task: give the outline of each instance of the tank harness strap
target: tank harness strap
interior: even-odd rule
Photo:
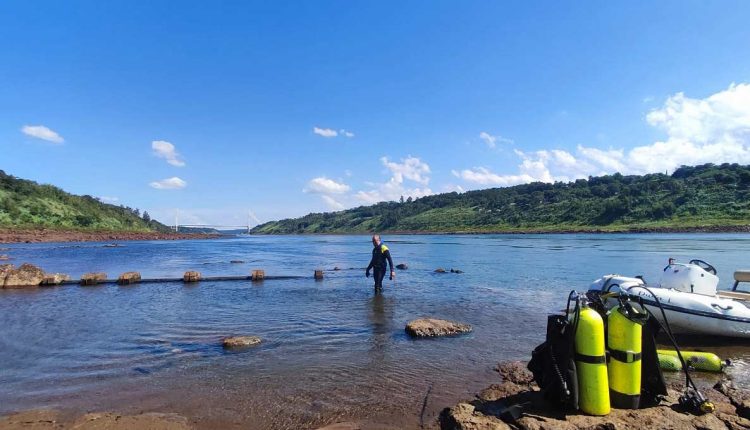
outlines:
[[[606,364],[606,356],[604,355],[598,356],[586,355],[578,353],[575,353],[575,360],[583,363],[594,364]]]
[[[631,363],[636,362],[641,360],[642,353],[638,352],[638,353],[631,351],[625,351],[612,349],[608,351],[610,357],[624,363]]]

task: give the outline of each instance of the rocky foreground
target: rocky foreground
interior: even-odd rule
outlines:
[[[95,242],[141,240],[176,240],[217,238],[222,235],[214,234],[143,232],[124,231],[120,232],[112,231],[85,231],[65,230],[43,229],[0,229],[0,243],[24,243],[47,242]]]
[[[680,386],[669,390],[669,395],[659,406],[637,410],[614,410],[606,417],[597,417],[580,414],[566,414],[551,407],[542,397],[541,393],[533,382],[532,375],[520,361],[500,364],[497,369],[502,378],[502,383],[492,385],[478,394],[475,400],[460,403],[443,411],[440,417],[440,427],[445,430],[499,430],[514,429],[533,430],[556,429],[568,430],[583,429],[591,430],[608,429],[640,430],[645,429],[710,429],[727,430],[750,429],[750,392],[737,388],[730,380],[724,380],[711,387],[703,388],[703,393],[716,407],[716,413],[696,415],[680,411],[677,402]],[[508,406],[523,404],[523,416],[514,421],[506,414]]]

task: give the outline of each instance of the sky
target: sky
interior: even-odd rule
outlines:
[[[567,181],[610,173],[635,174],[672,171],[681,165],[730,162],[750,164],[750,2],[744,1],[426,1],[148,1],[43,1],[7,0],[0,2],[0,168],[6,173],[139,209],[168,224],[243,225],[437,193],[508,186],[535,181]]]

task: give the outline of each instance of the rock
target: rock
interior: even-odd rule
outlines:
[[[183,276],[183,280],[186,284],[187,283],[197,282],[201,280],[201,273],[197,271],[186,271]]]
[[[450,271],[452,273],[460,274],[465,272],[463,272],[463,271],[459,269],[455,269],[451,268]]]
[[[47,273],[49,274],[45,274],[44,278],[41,283],[41,285],[46,286],[51,286],[60,285],[62,282],[70,280],[70,276],[66,274],[61,273],[57,273],[51,274]]]
[[[242,260],[231,260],[230,263],[233,264],[239,264],[246,263]]]
[[[141,276],[139,272],[126,272],[119,275],[117,283],[120,285],[128,285],[138,283],[141,281]]]
[[[14,267],[12,264],[1,264],[0,267],[0,287],[1,289],[4,284],[5,278],[6,278],[8,274]]]
[[[244,348],[253,346],[257,345],[261,343],[261,338],[254,336],[237,336],[233,337],[228,337],[222,340],[223,348]]]
[[[428,337],[452,335],[469,332],[473,329],[470,325],[452,321],[430,318],[424,318],[411,321],[406,325],[405,329],[408,334],[417,337]]]
[[[438,268],[433,271],[436,273],[446,273],[446,270],[442,268]]]
[[[15,269],[11,268],[5,272],[3,288],[19,288],[39,286],[44,278],[44,274],[43,270],[31,264],[26,263]]]
[[[446,408],[441,414],[439,418],[441,429],[446,430],[508,430],[512,428],[497,417],[485,415],[475,410],[475,407],[471,404],[462,402],[450,408]]]
[[[520,385],[531,385],[533,381],[533,374],[527,369],[526,364],[520,361],[512,361],[500,363],[494,369],[500,374],[504,381],[505,381]]]
[[[408,269],[408,265],[403,263],[401,263],[396,265],[396,268],[402,270],[406,270]]]
[[[91,286],[96,285],[102,282],[107,280],[107,275],[102,272],[95,272],[93,273],[85,273],[81,278],[81,285],[86,286]]]
[[[113,244],[106,244],[102,246],[105,248],[113,248],[122,247],[122,245],[115,243],[111,243]]]
[[[6,261],[11,259],[11,257],[7,255],[0,255],[0,261]]]
[[[332,269],[335,271],[340,271],[341,269],[340,267],[336,266]]]

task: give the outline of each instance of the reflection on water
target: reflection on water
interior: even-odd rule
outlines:
[[[180,277],[185,270],[200,270],[205,276],[245,274],[260,267],[270,275],[305,275],[310,279],[262,282],[206,282],[189,286],[176,283],[89,287],[75,286],[29,290],[0,290],[0,412],[39,407],[171,411],[191,416],[204,428],[252,423],[261,428],[306,428],[341,420],[368,419],[404,427],[418,427],[423,406],[426,423],[435,418],[440,409],[492,383],[494,363],[505,360],[528,359],[531,349],[543,339],[547,313],[561,310],[570,289],[585,289],[596,277],[613,272],[656,280],[668,258],[707,260],[719,270],[723,287],[730,287],[732,270],[748,266],[750,235],[655,234],[651,235],[385,236],[396,261],[410,265],[377,296],[362,269],[371,257],[368,236],[282,237],[247,237],[213,241],[131,242],[110,249],[98,244],[23,244],[7,246],[15,262],[33,262],[52,272],[64,272],[76,277],[87,271],[104,271],[112,277],[127,270],[139,270],[144,277]],[[407,321],[426,315],[468,322],[476,328],[470,335],[438,340],[412,340],[403,333]],[[712,350],[736,363],[729,371],[740,383],[747,383],[750,350],[746,341],[730,343],[690,339],[691,347]],[[222,337],[245,334],[262,336],[262,345],[245,351],[224,351],[219,344]],[[463,274],[433,273],[436,267],[462,269]],[[326,268],[324,281],[313,282],[313,269]]]

